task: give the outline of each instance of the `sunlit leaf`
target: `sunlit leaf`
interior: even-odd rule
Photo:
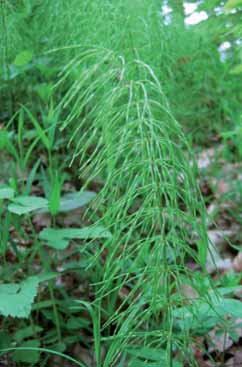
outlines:
[[[31,62],[33,57],[33,53],[29,50],[25,50],[25,51],[20,52],[16,57],[13,63],[14,63],[14,65],[19,67],[24,66],[30,63]]]
[[[227,12],[240,6],[242,6],[242,0],[229,0],[225,5],[224,10]]]
[[[40,232],[39,238],[46,241],[47,246],[60,250],[64,249],[68,246],[71,239],[88,239],[107,238],[111,238],[111,233],[101,226],[92,226],[88,227],[80,228],[69,228],[61,229],[47,228]]]
[[[0,200],[5,199],[12,199],[14,197],[14,193],[15,193],[13,189],[9,187],[2,187],[4,188],[0,188]]]
[[[48,207],[48,201],[45,199],[40,197],[32,196],[21,196],[14,198],[12,203],[8,205],[8,210],[13,213],[20,215],[26,214],[39,209]]]
[[[238,74],[242,73],[242,64],[238,64],[240,65],[236,65],[233,69],[232,67],[231,74]]]
[[[28,278],[22,282],[18,284],[13,283],[5,284],[0,284],[0,313],[4,316],[9,316],[22,318],[28,317],[31,311],[31,306],[37,293],[37,289],[39,281],[38,277],[33,276]]]

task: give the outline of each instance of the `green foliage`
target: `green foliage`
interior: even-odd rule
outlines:
[[[224,8],[226,12],[227,12],[240,6],[242,6],[242,1],[240,0],[231,0],[227,1],[227,2]]]
[[[28,317],[31,311],[31,307],[35,297],[37,294],[37,289],[39,281],[38,277],[30,277],[18,284],[0,284],[0,313],[5,316],[20,317]]]
[[[34,364],[38,363],[40,358],[40,350],[39,352],[36,348],[40,347],[40,342],[37,340],[30,340],[21,344],[21,348],[24,348],[22,349],[18,349],[14,351],[13,356],[13,360],[17,362],[31,364],[31,365]],[[26,347],[27,349],[27,350],[25,349]],[[33,348],[33,350],[30,349]]]
[[[66,248],[69,244],[69,240],[74,239],[88,239],[107,238],[111,238],[111,233],[107,231],[103,227],[99,226],[93,226],[89,227],[85,227],[80,229],[76,228],[55,229],[51,228],[45,229],[39,234],[40,239],[47,241],[47,246],[57,249],[62,250]]]
[[[8,209],[11,212],[20,215],[26,214],[36,210],[41,209],[47,207],[48,203],[49,202],[45,199],[40,197],[26,196],[21,196],[13,199],[11,204],[9,204]]]
[[[96,195],[94,192],[88,191],[79,191],[81,192],[77,192],[69,193],[67,194],[62,196],[60,202],[60,206],[59,211],[63,213],[66,212],[80,208],[86,205],[92,200],[94,199]]]
[[[13,63],[14,63],[15,66],[20,67],[24,66],[28,64],[32,61],[33,55],[31,51],[27,50],[25,51],[23,51],[17,55]]]
[[[231,73],[232,74],[238,74],[242,73],[242,64],[238,64],[240,65],[236,65],[236,66],[232,68]]]
[[[241,1],[228,1],[224,9],[228,14],[216,14],[215,8],[221,5],[219,0],[201,2],[197,8],[207,10],[208,20],[190,28],[184,25],[182,2],[169,2],[173,10],[170,25],[162,21],[160,0],[106,0],[102,2],[73,0],[45,1],[1,1],[1,44],[0,85],[1,103],[0,148],[3,161],[0,192],[1,208],[0,212],[2,269],[0,313],[7,318],[3,323],[4,341],[0,349],[10,353],[17,364],[51,365],[50,353],[81,366],[85,365],[62,352],[72,353],[76,343],[86,347],[95,358],[96,367],[177,366],[196,364],[192,352],[193,340],[216,327],[227,329],[226,318],[240,318],[241,308],[237,300],[231,298],[231,283],[238,290],[239,284],[235,276],[216,293],[206,270],[208,248],[206,211],[197,182],[197,174],[193,153],[187,140],[206,145],[211,135],[222,137],[225,145],[232,139],[241,157],[240,120],[241,91],[240,63],[236,44],[239,34],[238,12],[232,11]],[[233,45],[222,61],[218,46],[227,39]],[[187,283],[196,294],[196,299],[190,299],[183,291]],[[25,318],[14,324],[10,317]],[[189,266],[189,262],[196,263],[196,272]]]
[[[0,188],[0,200],[7,199],[12,199],[14,196],[14,190],[10,187],[2,187],[4,188]]]

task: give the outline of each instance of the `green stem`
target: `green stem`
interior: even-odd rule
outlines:
[[[2,17],[2,30],[3,38],[2,42],[3,46],[3,64],[5,73],[4,73],[7,80],[9,83],[10,77],[10,70],[8,62],[9,57],[8,46],[9,42],[8,41],[8,31],[7,27],[6,10],[5,0],[0,0],[1,11]],[[9,101],[9,113],[11,117],[13,113],[13,98],[11,89],[11,85],[9,85],[8,90],[9,98],[8,103]]]
[[[48,287],[52,303],[53,307],[53,310],[56,327],[57,334],[59,343],[63,342],[62,341],[61,328],[60,323],[59,316],[55,300],[54,291],[53,281],[49,281]]]

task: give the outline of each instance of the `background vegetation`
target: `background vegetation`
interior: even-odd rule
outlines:
[[[239,366],[241,359],[240,349],[242,337],[241,318],[241,217],[242,189],[240,172],[242,151],[241,101],[242,97],[241,0],[213,1],[108,0],[102,1],[1,0],[0,109],[0,248],[1,262],[0,307],[1,321],[0,340],[1,364],[9,366],[83,366],[87,367]]]

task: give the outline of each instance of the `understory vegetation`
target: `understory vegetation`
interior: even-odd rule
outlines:
[[[241,228],[242,180],[241,176],[242,140],[241,105],[242,99],[241,0],[218,1],[104,0],[57,0],[0,0],[0,153],[0,275],[0,366],[125,367],[239,366],[242,362],[240,349],[242,341],[242,285]],[[197,15],[200,22],[192,24],[191,15]]]

